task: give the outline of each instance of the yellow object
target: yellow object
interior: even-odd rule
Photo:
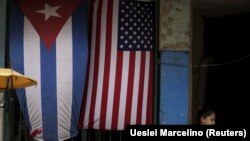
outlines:
[[[9,89],[14,89],[28,87],[34,85],[38,84],[36,83],[38,82],[21,74],[11,69],[7,68],[0,68],[0,92],[5,91]]]

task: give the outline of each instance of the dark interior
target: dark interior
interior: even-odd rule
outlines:
[[[205,105],[212,107],[216,110],[217,114],[217,124],[247,124],[249,116],[248,111],[248,107],[250,106],[248,98],[250,93],[250,83],[248,82],[250,79],[250,22],[250,13],[245,13],[243,14],[239,14],[228,16],[217,17],[213,17],[205,18],[204,27],[204,50],[205,56],[209,56],[213,58],[213,65],[208,67],[207,83],[205,97]]]

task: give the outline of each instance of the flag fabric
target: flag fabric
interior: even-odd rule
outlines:
[[[154,44],[154,2],[147,2],[123,0],[96,0],[91,2],[90,12],[92,16],[91,15],[90,23],[91,27],[89,35],[90,39],[89,44],[90,55],[84,96],[81,114],[78,127],[86,129],[124,130],[126,125],[130,125],[141,124],[139,125],[151,124],[152,117],[153,71],[153,52],[152,52]]]
[[[85,81],[88,56],[87,24],[87,6],[80,0],[50,0],[17,0],[12,2],[10,28],[10,61],[13,68],[19,72],[39,82],[36,87],[28,87],[24,89],[17,90],[18,99],[31,136],[38,140],[55,141],[68,139],[78,134],[78,130],[77,126],[80,112],[84,86]]]

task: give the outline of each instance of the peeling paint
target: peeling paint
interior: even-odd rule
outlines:
[[[177,8],[175,10],[179,12],[181,12],[181,9]]]
[[[172,28],[168,28],[167,31],[168,31],[167,34],[169,36],[173,35],[173,31]]]
[[[190,45],[186,42],[178,42],[180,43],[172,44],[168,44],[166,42],[163,46],[164,49],[167,50],[165,49],[173,50],[188,51],[189,50],[188,46]]]
[[[167,20],[168,23],[172,23],[174,20],[174,18],[172,17],[168,17]]]
[[[160,46],[160,50],[189,50],[190,46],[191,34],[191,28],[190,24],[191,16],[191,0],[160,0],[160,26],[159,24],[160,30],[160,40],[159,38]]]

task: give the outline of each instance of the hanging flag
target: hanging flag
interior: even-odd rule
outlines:
[[[51,1],[45,0],[17,0],[12,2],[12,8],[10,26],[10,61],[13,68],[23,74],[39,82],[36,87],[29,87],[24,90],[17,90],[17,95],[23,114],[28,126],[31,136],[38,140],[46,140],[50,141],[65,140],[77,135],[78,132],[77,127],[81,106],[88,57],[87,32],[87,6],[80,0],[55,0]]]
[[[87,78],[86,82],[84,100],[78,127],[86,129],[96,129],[119,130],[123,130],[127,124],[128,125],[141,124],[142,125],[151,123],[152,114],[153,72],[153,52],[152,52],[154,44],[154,2],[146,2],[126,0],[96,0],[91,2],[91,28],[89,46],[90,54]]]

